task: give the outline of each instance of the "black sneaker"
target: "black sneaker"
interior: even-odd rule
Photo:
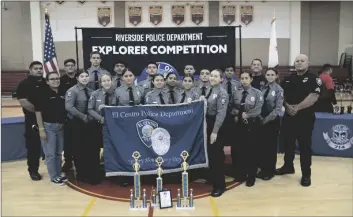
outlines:
[[[294,174],[295,172],[295,171],[294,167],[292,167],[282,166],[282,167],[276,170],[276,175],[281,175],[290,174]]]
[[[65,182],[64,182],[59,178],[61,177],[58,177],[53,179],[50,181],[54,184],[61,186],[65,184]]]
[[[311,184],[311,180],[310,176],[302,176],[301,183],[301,185],[305,187],[309,187]]]
[[[41,175],[37,172],[29,172],[29,174],[32,180],[34,181],[38,181],[42,179]]]
[[[58,178],[64,182],[65,184],[68,180],[68,179],[65,175],[61,174]]]

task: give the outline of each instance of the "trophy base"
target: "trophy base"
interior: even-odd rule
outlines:
[[[131,208],[130,206],[129,211],[148,211],[148,207],[146,208],[139,207],[137,208]]]
[[[188,206],[184,207],[176,207],[176,210],[195,210],[195,206],[191,207],[186,207]]]
[[[150,206],[156,208],[160,207],[158,206],[160,205],[156,203],[156,204],[151,203]]]

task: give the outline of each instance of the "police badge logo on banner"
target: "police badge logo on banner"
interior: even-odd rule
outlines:
[[[223,22],[227,24],[228,25],[230,25],[234,23],[236,19],[236,6],[232,5],[225,5],[222,7],[223,21]]]
[[[152,24],[156,26],[160,24],[162,22],[163,16],[162,17],[163,11],[163,7],[161,6],[150,6],[149,9],[149,19]]]
[[[240,7],[241,21],[244,25],[249,25],[253,20],[253,6],[251,5],[243,5]]]
[[[99,24],[100,24],[105,27],[110,24],[111,20],[111,8],[109,7],[102,7],[104,8],[99,8],[97,9],[98,19]]]
[[[191,18],[192,22],[196,24],[196,25],[200,25],[204,20],[204,5],[191,5]]]
[[[136,127],[139,137],[144,145],[149,148],[152,146],[151,136],[154,129],[158,128],[158,123],[155,122],[155,121],[147,119],[143,120],[142,120],[136,123]]]
[[[130,6],[128,9],[129,21],[132,25],[137,26],[142,22],[142,7],[140,6]]]
[[[182,25],[180,24],[184,23],[185,19],[185,6],[183,5],[172,5],[172,22],[176,24],[177,25]]]
[[[340,124],[332,127],[330,131],[331,137],[330,136],[328,133],[329,132],[323,133],[323,136],[327,143],[330,147],[336,150],[346,150],[352,147],[353,143],[353,137],[351,129],[350,129],[345,125]]]

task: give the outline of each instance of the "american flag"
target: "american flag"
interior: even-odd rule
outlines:
[[[45,17],[45,34],[44,53],[44,77],[46,73],[53,72],[58,72],[59,74],[59,69],[57,60],[56,55],[55,47],[52,33],[51,28],[49,17],[49,16],[46,12]]]

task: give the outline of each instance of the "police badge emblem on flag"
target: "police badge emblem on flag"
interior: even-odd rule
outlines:
[[[169,150],[171,143],[170,139],[171,137],[169,133],[166,129],[161,128],[157,128],[153,130],[151,136],[151,140],[153,151],[160,156],[165,155]]]
[[[152,24],[156,26],[160,24],[162,21],[163,7],[161,6],[150,6],[149,9],[149,19]]]
[[[149,148],[152,146],[151,136],[154,129],[158,128],[158,123],[155,122],[155,121],[147,119],[143,119],[145,120],[138,121],[136,124],[136,128],[140,139],[145,146]]]
[[[142,22],[142,7],[140,6],[130,6],[128,9],[129,21],[132,25],[137,26]]]
[[[225,5],[222,7],[223,21],[224,23],[228,25],[230,25],[234,23],[236,19],[236,6],[232,5]]]
[[[99,24],[100,24],[105,27],[106,26],[110,24],[111,20],[111,8],[109,7],[99,7],[97,10],[98,20]]]

